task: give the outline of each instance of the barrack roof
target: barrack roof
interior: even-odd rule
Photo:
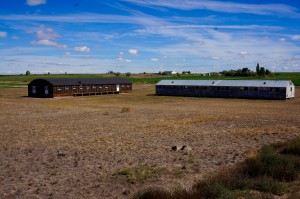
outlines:
[[[41,79],[39,80],[44,80],[49,82],[50,83],[54,86],[73,85],[95,85],[114,84],[131,84],[131,82],[126,79],[118,78],[44,78],[46,79]],[[40,79],[35,79],[37,80],[32,80],[35,81]]]
[[[161,80],[155,85],[164,85],[185,86],[216,86],[235,87],[288,87],[289,85],[293,85],[292,81],[288,80]]]

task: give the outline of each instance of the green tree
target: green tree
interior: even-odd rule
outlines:
[[[116,77],[118,77],[122,74],[120,72],[116,72],[114,73]]]
[[[27,70],[25,74],[28,75],[30,75],[31,74],[29,70]]]
[[[260,67],[259,72],[259,76],[265,76],[266,75],[266,71],[264,67]]]
[[[256,74],[259,75],[260,67],[259,63],[257,63],[256,68]]]
[[[127,72],[126,75],[128,77],[130,77],[131,73],[129,72]]]

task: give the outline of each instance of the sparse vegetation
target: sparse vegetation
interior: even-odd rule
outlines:
[[[154,84],[133,84],[134,93],[123,95],[105,95],[80,98],[68,97],[62,97],[55,99],[27,98],[27,88],[1,88],[1,123],[0,161],[3,165],[0,171],[0,198],[33,198],[45,197],[60,198],[63,194],[75,198],[81,197],[88,198],[130,198],[140,189],[154,186],[174,191],[167,192],[173,197],[184,198],[180,193],[189,197],[189,191],[183,188],[190,187],[194,180],[216,173],[220,168],[224,174],[225,168],[241,161],[245,158],[258,153],[258,149],[265,144],[292,139],[299,134],[300,125],[299,110],[300,97],[286,101],[252,100],[185,97],[176,97],[154,96]],[[273,192],[293,194],[290,198],[299,198],[300,183],[297,178],[293,183],[276,180],[267,176],[253,184],[243,189],[226,188],[226,193],[232,193],[234,199],[237,195],[258,194],[251,198],[273,197]],[[193,148],[189,153],[172,151],[170,147],[187,145]],[[275,147],[282,156],[286,153],[297,150],[297,146],[292,147],[288,150],[280,147],[284,145],[279,144]],[[13,76],[25,85],[37,75],[24,76]],[[129,78],[156,78],[154,74],[141,75],[134,74]],[[252,185],[263,189],[276,190],[269,192],[253,191],[248,187]],[[144,172],[135,170],[142,163],[147,164]],[[122,107],[129,107],[133,110],[129,113],[121,113]],[[57,156],[57,149],[63,149],[65,156]],[[4,76],[2,83],[9,82],[11,77]],[[96,75],[87,75],[84,77],[100,77]],[[113,175],[118,169],[123,170],[118,174]],[[51,73],[48,77],[59,77]],[[188,78],[193,76],[181,75],[183,77]],[[111,74],[105,77],[115,77]],[[296,93],[300,91],[297,86]]]
[[[127,180],[131,182],[144,181],[150,178],[156,177],[165,170],[162,168],[158,168],[149,166],[145,164],[140,164],[135,167],[131,168],[126,168],[117,170],[113,175],[116,176],[125,176]]]
[[[150,189],[140,192],[135,195],[135,199],[151,199],[168,198],[172,199],[183,198],[187,198],[191,199],[195,198],[236,198],[248,196],[252,190],[262,192],[262,194],[269,194],[282,195],[288,191],[291,183],[299,176],[300,172],[300,138],[298,138],[290,143],[275,145],[264,146],[260,151],[257,156],[249,158],[244,161],[233,168],[222,169],[217,175],[208,178],[195,184],[191,191],[183,190],[179,192],[171,191],[167,191],[160,189]]]
[[[129,107],[123,107],[121,111],[121,113],[126,113],[131,112],[131,108]]]

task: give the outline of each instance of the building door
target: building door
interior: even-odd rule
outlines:
[[[46,95],[50,94],[49,93],[48,86],[45,86],[44,89]]]
[[[294,97],[293,92],[293,87],[290,87],[290,96],[288,97]]]
[[[119,92],[120,88],[119,84],[117,84],[116,87],[116,91]]]

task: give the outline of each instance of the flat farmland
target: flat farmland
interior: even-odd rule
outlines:
[[[167,189],[172,189],[177,187],[190,188],[196,181],[216,172],[225,167],[229,167],[255,154],[258,149],[265,144],[282,142],[290,140],[300,135],[300,98],[289,100],[260,100],[155,96],[154,84],[140,84],[133,84],[133,93],[129,94],[40,99],[27,97],[27,88],[0,88],[0,198],[126,198],[130,197],[139,190],[149,187],[163,187]],[[188,151],[172,151],[170,147],[185,145],[192,148]],[[296,97],[300,92],[300,88],[296,88]]]

